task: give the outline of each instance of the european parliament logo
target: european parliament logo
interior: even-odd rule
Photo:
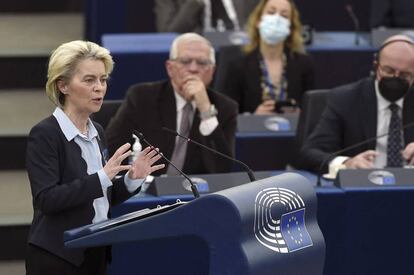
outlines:
[[[368,176],[369,181],[370,181],[375,184],[380,185],[394,185],[396,184],[396,180],[394,175],[391,172],[383,170],[378,170],[370,173]]]
[[[276,252],[283,253],[290,253],[313,245],[312,240],[307,230],[305,222],[305,205],[303,199],[296,193],[287,188],[268,188],[263,190],[258,193],[255,199],[255,210],[254,233],[257,240],[264,246]]]

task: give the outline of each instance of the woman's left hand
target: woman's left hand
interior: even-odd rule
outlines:
[[[132,167],[129,171],[128,175],[130,179],[140,179],[145,178],[149,175],[155,171],[156,171],[165,167],[165,164],[153,165],[156,161],[158,161],[161,157],[158,153],[157,155],[158,148],[156,148],[146,147],[144,150],[139,153],[139,155],[136,160],[132,163]]]

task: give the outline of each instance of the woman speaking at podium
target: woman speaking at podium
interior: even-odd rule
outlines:
[[[73,41],[61,45],[54,51],[49,60],[46,93],[50,100],[57,106],[53,114],[33,127],[28,138],[26,164],[32,192],[34,215],[28,238],[26,261],[26,274],[105,274],[109,250],[106,246],[84,249],[69,249],[64,247],[63,232],[67,230],[108,219],[110,206],[124,201],[139,191],[142,183],[149,174],[164,167],[164,164],[153,165],[161,157],[151,148],[145,149],[131,165],[123,165],[122,161],[130,155],[130,144],[124,144],[108,159],[103,128],[89,118],[91,114],[100,111],[107,88],[107,80],[113,68],[113,60],[108,50],[92,42],[80,41]],[[126,176],[115,178],[118,173],[127,170]]]

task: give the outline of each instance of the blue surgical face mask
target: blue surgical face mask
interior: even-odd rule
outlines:
[[[267,44],[274,45],[279,43],[285,40],[290,33],[290,22],[287,18],[283,17],[278,14],[266,14],[263,15],[259,24],[259,32],[261,37]]]

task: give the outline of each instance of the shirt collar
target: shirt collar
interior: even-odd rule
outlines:
[[[53,115],[56,119],[59,125],[67,140],[70,141],[79,135],[79,136],[83,137],[85,136],[81,134],[79,130],[73,123],[60,107],[57,107],[53,113]],[[99,137],[98,133],[95,127],[90,119],[88,117],[88,129],[89,129],[87,138],[90,140],[95,137]]]
[[[174,93],[176,101],[176,108],[177,112],[181,111],[183,109],[187,102],[183,97],[174,90]],[[196,105],[193,99],[191,102],[193,109],[194,111],[196,107]]]
[[[382,96],[379,91],[379,84],[378,80],[375,80],[375,91],[377,99],[378,109],[380,111],[382,111],[389,108],[389,106],[391,103]],[[404,98],[402,98],[398,100],[394,103],[397,104],[402,110]]]

